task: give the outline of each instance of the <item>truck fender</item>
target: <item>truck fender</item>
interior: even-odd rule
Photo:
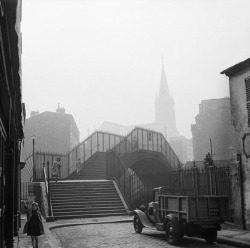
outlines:
[[[141,223],[144,227],[147,227],[152,228],[152,222],[151,224],[146,214],[140,210],[136,209],[135,211],[134,209],[134,214],[138,217]]]
[[[175,225],[178,232],[181,233],[181,226],[179,221],[176,215],[172,214],[167,214],[169,215],[165,216],[164,221],[164,229],[165,229],[168,222],[173,222]]]

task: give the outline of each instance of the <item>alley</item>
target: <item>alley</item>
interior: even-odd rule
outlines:
[[[132,223],[118,223],[116,224],[100,224],[86,225],[67,227],[59,228],[52,230],[57,236],[60,240],[64,248],[68,248],[97,247],[104,247],[108,248],[113,247],[147,248],[158,247],[168,248],[173,247],[177,248],[180,247],[193,247],[191,248],[200,247],[212,247],[209,245],[202,239],[194,238],[190,238],[184,237],[181,241],[178,246],[171,246],[166,242],[164,233],[152,230],[147,229],[143,229],[142,235],[135,233],[133,227]],[[215,247],[222,247],[220,248],[232,247],[230,246],[216,243]]]

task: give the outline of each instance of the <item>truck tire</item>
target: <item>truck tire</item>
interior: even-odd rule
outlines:
[[[215,229],[207,229],[206,233],[204,234],[204,238],[208,244],[213,244],[217,239],[217,230]]]
[[[168,243],[172,245],[176,245],[178,243],[180,236],[179,238],[179,234],[177,230],[177,223],[174,222],[176,221],[172,221],[172,220],[166,224],[166,239]]]
[[[136,233],[141,233],[143,228],[143,225],[142,225],[140,220],[138,216],[136,215],[135,215],[133,223],[134,225],[134,229]]]

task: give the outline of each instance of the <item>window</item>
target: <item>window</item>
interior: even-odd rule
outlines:
[[[250,77],[249,77],[245,79],[246,93],[246,98],[247,104],[246,104],[248,116],[248,126],[250,126]]]

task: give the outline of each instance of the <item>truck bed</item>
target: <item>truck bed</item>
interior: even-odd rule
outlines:
[[[225,219],[228,215],[228,197],[219,195],[220,196],[201,195],[203,196],[190,196],[168,195],[159,195],[159,217],[163,220],[165,216],[171,213],[175,214],[179,220],[186,220],[186,222],[192,222],[196,224],[207,222],[208,223],[223,223]]]

